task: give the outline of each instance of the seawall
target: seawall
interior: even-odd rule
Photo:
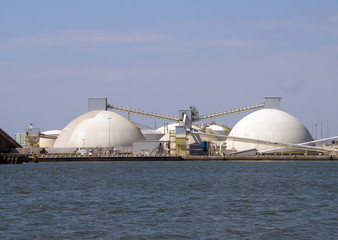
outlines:
[[[296,155],[285,155],[281,156],[271,155],[240,156],[146,156],[124,155],[117,156],[39,156],[31,157],[29,162],[61,162],[70,161],[74,162],[89,161],[146,161],[338,161],[338,156],[308,155],[310,156]]]

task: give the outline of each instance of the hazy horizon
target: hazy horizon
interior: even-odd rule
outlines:
[[[31,122],[42,131],[64,128],[68,123],[88,111],[88,97],[108,97],[108,103],[176,116],[179,110],[196,105],[201,115],[263,102],[265,96],[282,96],[282,109],[299,119],[315,137],[314,128],[317,123],[317,138],[326,137],[328,128],[330,136],[338,136],[338,83],[336,79],[338,75],[338,1],[251,1],[239,2],[218,0],[214,1],[106,1],[50,1],[35,0],[31,1],[0,1],[0,44],[1,114],[0,127],[13,137],[15,133],[24,132]],[[131,115],[131,120],[151,127],[163,125],[165,121]],[[238,119],[238,115],[210,120],[233,127]]]

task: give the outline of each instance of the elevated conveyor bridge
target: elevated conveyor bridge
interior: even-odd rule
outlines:
[[[265,105],[264,103],[260,103],[260,104],[251,105],[247,106],[224,111],[210,114],[203,115],[196,118],[193,118],[193,121],[198,122],[196,121],[201,121],[214,118],[230,115],[253,110],[259,109],[264,107]]]
[[[192,114],[191,120],[192,122],[196,122],[225,116],[258,109],[265,107],[265,103],[261,103],[259,104],[251,105],[243,107],[236,108],[219,112],[199,116],[198,112],[194,107],[190,107]],[[130,112],[131,113],[145,116],[157,118],[175,122],[177,122],[181,121],[179,117],[176,117],[158,113],[142,110],[137,109],[123,106],[110,104],[107,104],[107,109],[120,111],[127,112],[129,116]]]
[[[157,118],[166,120],[171,121],[178,121],[180,120],[176,117],[158,113],[151,112],[149,111],[141,110],[133,108],[118,105],[108,104],[107,105],[107,109],[120,111],[127,112],[129,116],[130,112],[131,113],[145,116]]]

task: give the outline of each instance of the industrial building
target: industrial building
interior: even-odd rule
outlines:
[[[28,162],[28,158],[26,156],[17,154],[17,149],[21,149],[22,147],[17,141],[12,138],[4,131],[0,128],[0,164],[15,164],[19,163]]]
[[[16,133],[15,135],[15,139],[17,143],[18,143],[23,147],[25,147],[26,141],[25,137],[25,133]]]
[[[0,128],[0,153],[5,153],[12,152],[10,151],[14,148],[21,148],[22,146],[5,132],[5,131]]]
[[[327,154],[336,155],[337,149],[326,146],[317,146],[318,141],[314,141],[306,127],[296,118],[281,110],[281,97],[266,97],[263,103],[252,105],[205,115],[200,115],[196,107],[192,105],[188,110],[178,110],[178,117],[120,106],[108,104],[107,98],[89,98],[88,103],[89,111],[73,120],[62,130],[53,130],[40,133],[40,129],[30,126],[26,131],[26,148],[19,150],[23,153],[31,153],[48,155],[97,156],[103,157],[126,156],[215,156],[244,155],[271,154]],[[129,120],[130,114],[139,114],[144,116],[164,119],[172,123],[164,125],[157,129],[153,129],[138,123],[134,123]],[[253,111],[237,123],[232,129],[227,126],[219,125],[213,122],[205,122],[208,120],[233,114],[238,114],[247,111]],[[128,118],[121,115],[116,111],[128,112]]]
[[[120,114],[111,111],[101,110],[95,110],[86,113],[80,116],[68,124],[60,133],[54,144],[54,148],[101,148],[122,147],[126,147],[131,146],[134,141],[146,140],[138,127]]]

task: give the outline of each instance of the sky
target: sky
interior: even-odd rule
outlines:
[[[308,129],[314,137],[338,136],[338,0],[235,1],[219,0],[204,1],[194,0],[139,0],[112,1],[108,0],[60,0],[56,1],[34,0],[1,0],[0,5],[0,106],[1,110],[0,127],[13,137],[17,132],[24,132],[30,123],[44,131],[64,128],[69,122],[88,111],[88,97],[108,97],[108,103],[177,116],[179,110],[195,105],[201,115],[264,102],[264,96],[281,96],[283,110],[298,118]],[[154,127],[160,127],[167,121],[132,115],[130,120]],[[248,113],[214,119],[218,123],[233,127],[237,121]]]

